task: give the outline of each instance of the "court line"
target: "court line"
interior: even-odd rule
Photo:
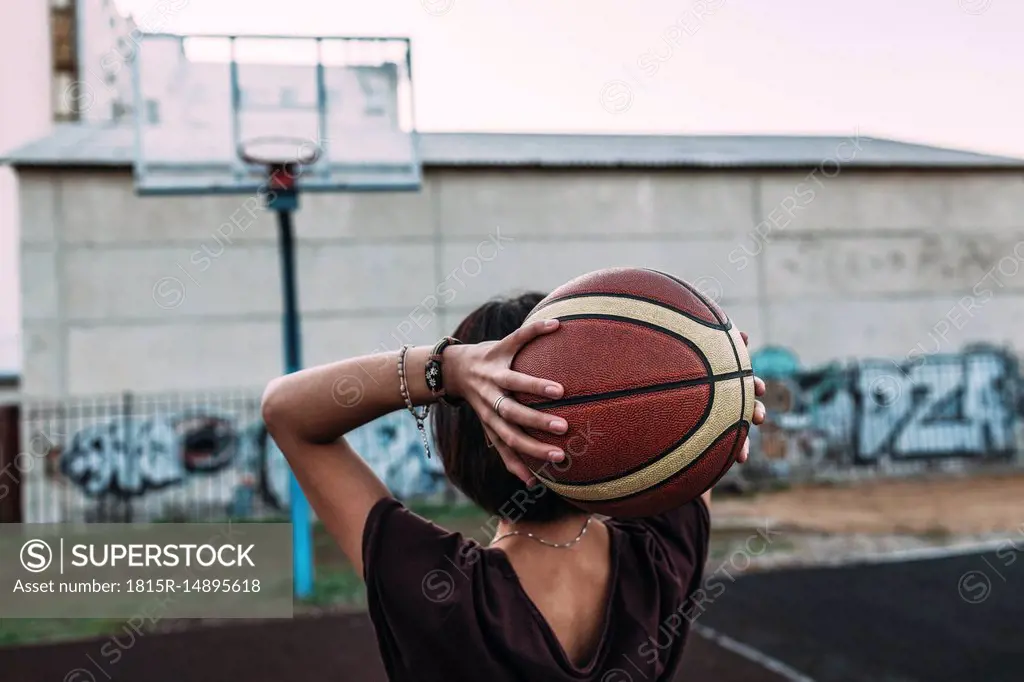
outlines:
[[[815,682],[814,680],[782,662],[754,648],[702,624],[696,622],[692,624],[692,631],[723,648],[763,667],[790,682]]]
[[[871,565],[933,560],[975,554],[993,552],[1005,546],[1007,542],[1012,542],[1017,534],[982,540],[961,542],[943,546],[907,548],[888,551],[874,551],[809,559],[795,555],[791,557],[783,556],[768,558],[758,565],[757,573],[772,571],[824,568],[852,568]]]

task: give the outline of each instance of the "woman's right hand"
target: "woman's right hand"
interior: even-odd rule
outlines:
[[[510,368],[515,355],[526,344],[539,336],[557,331],[560,323],[556,320],[541,320],[523,326],[500,341],[450,346],[444,351],[445,382],[449,395],[466,400],[480,418],[487,438],[500,455],[508,471],[528,484],[532,484],[536,478],[522,457],[536,460],[535,469],[541,462],[560,462],[566,456],[561,449],[544,443],[528,435],[523,428],[563,435],[569,428],[564,419],[535,410],[515,401],[511,392],[533,394],[552,400],[562,396],[564,389],[559,383],[517,372]],[[498,412],[493,407],[501,396],[506,396],[500,403]]]

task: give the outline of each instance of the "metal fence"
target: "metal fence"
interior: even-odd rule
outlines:
[[[240,391],[227,393],[176,395],[124,395],[50,402],[24,401],[20,407],[21,437],[20,456],[7,464],[8,477],[18,479],[24,522],[57,522],[210,521],[228,518],[253,520],[287,516],[289,471],[286,462],[261,422],[259,391]],[[350,434],[349,440],[393,490],[404,499],[455,498],[436,459],[427,460],[408,415],[396,412]]]
[[[74,398],[60,402],[23,401],[18,418],[7,411],[0,415],[0,434],[19,431],[21,445],[0,448],[0,522],[17,514],[26,522],[190,521],[286,517],[289,473],[286,462],[261,423],[258,390],[227,393],[147,396],[130,394],[93,399]],[[960,353],[928,356],[910,361],[860,360],[810,369],[795,368],[769,352],[754,355],[754,369],[766,379],[768,419],[761,428],[752,430],[751,462],[732,469],[723,481],[757,485],[758,481],[849,478],[913,474],[928,470],[1020,466],[1024,425],[1024,384],[1016,356],[1000,348],[973,348]],[[447,481],[437,458],[426,459],[414,421],[402,410],[370,423],[348,436],[350,443],[400,499],[461,500]]]

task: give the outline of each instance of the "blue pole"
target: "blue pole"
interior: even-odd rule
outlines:
[[[278,206],[279,239],[284,310],[283,329],[284,333],[285,373],[292,373],[301,369],[301,339],[295,278],[292,209],[297,207],[297,197],[288,192],[278,189],[274,201]],[[312,539],[309,505],[293,473],[289,473],[290,513],[292,522],[294,590],[296,598],[306,598],[312,594],[314,578]]]

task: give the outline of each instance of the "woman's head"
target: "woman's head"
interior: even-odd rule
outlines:
[[[488,447],[481,422],[471,407],[465,404],[457,408],[437,404],[433,409],[433,429],[438,448],[447,476],[458,489],[487,512],[517,521],[552,521],[580,511],[558,496],[540,486],[530,487],[507,470],[499,454]],[[515,297],[489,301],[468,315],[455,330],[453,335],[465,344],[500,340],[520,327],[534,307],[544,298],[544,294],[532,292]]]

